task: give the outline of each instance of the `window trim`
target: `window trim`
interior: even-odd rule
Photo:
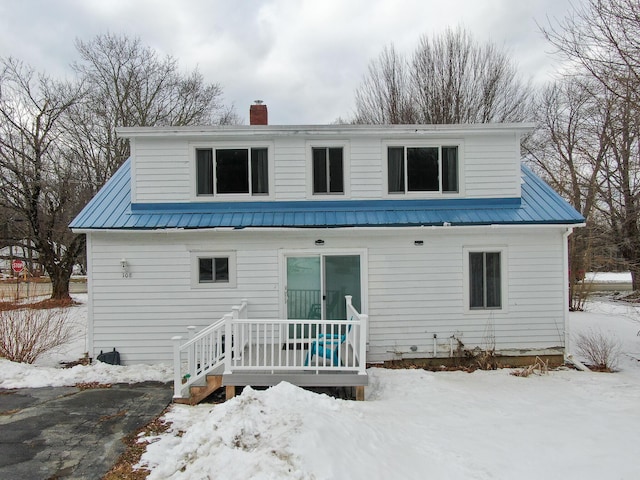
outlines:
[[[237,287],[237,255],[235,251],[221,251],[199,250],[190,250],[190,266],[191,288],[194,289],[232,289]],[[228,258],[228,274],[229,278],[228,282],[218,282],[214,281],[200,282],[199,273],[199,263],[200,259],[215,259],[218,258]]]
[[[507,246],[501,245],[498,246],[494,245],[480,245],[478,246],[465,246],[462,251],[463,259],[463,291],[464,313],[472,315],[482,315],[503,314],[508,313],[509,300],[508,283],[508,250]],[[501,307],[476,307],[470,308],[471,292],[470,277],[471,273],[470,262],[470,253],[500,253],[500,271],[501,279],[500,283],[501,293]]]
[[[190,197],[192,202],[219,202],[256,201],[271,200],[275,198],[274,185],[275,187],[274,172],[274,147],[273,142],[231,142],[201,143],[200,142],[190,144]],[[224,150],[226,149],[243,149],[248,150],[249,178],[249,193],[229,193],[221,194],[215,193],[216,183],[215,172],[216,150]],[[268,194],[251,194],[251,149],[258,149],[261,148],[267,148],[267,180]],[[214,194],[197,194],[197,184],[198,180],[197,173],[197,150],[202,150],[204,149],[211,149],[213,158],[214,186]]]
[[[350,142],[347,140],[316,140],[306,142],[306,186],[307,194],[306,198],[309,200],[318,200],[349,199],[351,195],[350,186]],[[342,148],[343,152],[343,192],[314,193],[313,160],[313,148]]]
[[[383,152],[382,153],[382,182],[383,196],[387,198],[458,198],[464,196],[464,144],[462,139],[445,139],[429,141],[419,141],[407,139],[400,139],[396,140],[384,140],[382,143]],[[438,191],[408,191],[408,180],[407,157],[406,152],[408,148],[438,148],[439,154],[438,171],[440,182]],[[446,192],[442,191],[442,168],[443,170],[441,148],[443,147],[457,147],[458,152],[457,165],[457,174],[458,192]],[[404,150],[404,192],[389,192],[389,156],[388,152],[390,147],[402,147]]]

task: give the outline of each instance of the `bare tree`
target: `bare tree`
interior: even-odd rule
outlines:
[[[638,108],[638,85],[640,85],[640,3],[636,0],[589,0],[582,4],[575,5],[572,13],[563,20],[541,28],[545,36],[578,71],[583,71],[600,82],[611,94],[618,96],[620,83],[625,84],[632,83],[636,87],[632,100]],[[623,90],[622,96],[627,97]]]
[[[609,112],[601,97],[592,95],[597,86],[590,84],[586,79],[568,77],[548,85],[538,96],[534,113],[539,128],[522,144],[525,157],[543,177],[588,220],[587,228],[575,230],[569,241],[570,284],[570,306],[572,310],[581,310],[588,293],[588,286],[583,282],[585,271],[591,267],[594,238],[604,230],[596,220],[598,216],[594,214],[599,208],[599,193],[603,183],[602,172],[609,145],[606,131],[609,119]]]
[[[79,78],[74,82],[56,82],[44,75],[36,75],[31,69],[12,59],[1,60],[0,93],[0,167],[2,171],[0,208],[6,207],[12,220],[23,220],[26,242],[36,253],[52,280],[53,289],[52,298],[69,299],[69,281],[74,265],[84,252],[85,235],[75,235],[66,227],[76,214],[116,170],[129,155],[129,143],[116,137],[115,128],[123,126],[188,125],[238,122],[233,108],[222,106],[220,85],[207,84],[197,70],[185,75],[179,71],[177,61],[171,57],[160,59],[154,50],[142,45],[140,40],[110,35],[102,35],[87,43],[78,41],[76,46],[82,60],[73,67]]]
[[[573,206],[585,216],[589,216],[596,204],[601,170],[608,145],[606,133],[606,127],[609,117],[609,111],[598,96],[593,95],[594,86],[586,84],[585,80],[572,77],[568,77],[545,87],[538,97],[534,112],[538,127],[534,135],[525,142],[524,149],[554,188],[570,201]]]
[[[407,60],[398,54],[392,46],[386,48],[377,59],[370,63],[368,72],[362,83],[356,91],[356,123],[422,123],[431,124],[454,123],[478,123],[512,121],[520,121],[527,118],[531,91],[529,84],[522,82],[517,73],[517,69],[506,53],[492,44],[479,45],[463,28],[446,30],[441,36],[422,37],[411,59]]]
[[[405,124],[416,123],[415,110],[412,102],[409,72],[406,60],[397,53],[392,45],[385,48],[377,59],[370,63],[367,75],[360,86],[356,91],[356,99],[357,111],[355,123],[366,124]]]
[[[500,50],[493,43],[479,44],[462,27],[455,30],[448,29],[440,36],[435,36],[431,39],[423,35],[413,57],[412,80],[420,123],[480,123],[514,121],[521,121],[526,118],[529,98],[531,94],[530,87],[519,80],[516,67],[505,52]]]
[[[0,182],[0,206],[12,212],[12,221],[20,220],[21,230],[26,246],[36,252],[40,262],[51,277],[53,290],[52,298],[69,299],[68,283],[76,258],[84,247],[84,237],[72,235],[67,226],[77,211],[77,207],[83,187],[75,181],[78,177],[69,161],[61,140],[64,135],[62,118],[81,96],[79,90],[67,84],[56,83],[45,75],[36,75],[34,71],[13,59],[1,60],[0,89],[0,168],[2,175]]]
[[[94,190],[99,189],[129,155],[129,145],[127,140],[117,138],[115,131],[116,127],[131,126],[205,125],[237,123],[238,119],[232,107],[225,107],[222,102],[222,88],[216,83],[207,83],[197,69],[186,75],[180,72],[177,60],[169,55],[161,59],[155,50],[142,44],[139,38],[132,39],[128,37],[105,34],[86,42],[77,39],[76,47],[80,55],[80,61],[74,64],[74,69],[87,88],[83,101],[74,105],[67,119],[67,125],[74,152],[84,173],[84,178],[92,183]]]
[[[597,206],[599,215],[606,220],[610,235],[631,270],[634,290],[640,289],[640,186],[638,177],[640,165],[640,4],[634,0],[589,0],[586,4],[574,7],[573,13],[562,21],[542,29],[547,38],[569,62],[568,75],[587,79],[590,95],[606,114],[606,118],[598,117],[602,127],[601,135],[607,151],[602,158]]]
[[[627,262],[632,275],[633,290],[640,290],[640,118],[635,101],[634,81],[630,80],[626,96],[621,82],[616,95],[610,94],[611,115],[607,127],[607,136],[609,143],[609,154],[605,157],[603,173],[603,184],[600,194],[603,204],[602,211],[606,216],[612,237],[616,242],[618,249]]]

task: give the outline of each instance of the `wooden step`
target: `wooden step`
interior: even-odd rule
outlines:
[[[199,403],[218,389],[222,387],[222,375],[207,375],[205,378],[206,384],[204,385],[190,386],[190,396],[186,398],[175,399],[175,403],[194,405]]]

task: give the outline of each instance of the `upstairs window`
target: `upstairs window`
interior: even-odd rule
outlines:
[[[387,154],[388,193],[427,192],[458,193],[458,146],[417,147],[389,146]]]
[[[344,194],[344,188],[343,147],[312,147],[313,177],[313,194]]]
[[[225,148],[223,149],[196,149],[196,192],[198,196],[234,194],[268,195],[268,148]]]

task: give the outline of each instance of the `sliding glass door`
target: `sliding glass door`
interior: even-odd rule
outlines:
[[[291,319],[346,320],[346,314],[345,295],[351,295],[353,306],[361,312],[362,293],[361,288],[361,268],[359,255],[318,255],[292,256],[286,257],[286,302],[287,318]],[[309,332],[296,332],[298,338],[308,336]],[[315,331],[310,333],[315,336]]]

